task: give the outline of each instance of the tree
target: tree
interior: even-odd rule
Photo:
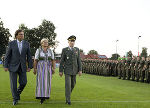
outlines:
[[[132,54],[133,56],[131,49],[128,53],[127,51],[127,57],[131,57],[132,59]]]
[[[117,59],[121,56],[120,55],[115,53],[116,54],[112,54],[112,57],[109,59],[114,60],[119,60]]]
[[[95,50],[91,50],[87,53],[90,54],[98,55],[98,52]]]
[[[85,54],[83,50],[84,49],[80,49],[80,53]]]
[[[36,28],[34,28],[30,29],[23,24],[20,25],[19,28],[24,30],[25,36],[25,40],[26,40],[30,43],[31,51],[32,55],[34,55],[37,48],[39,48],[40,44],[41,46],[40,42],[43,38],[47,38],[49,41],[49,45],[55,49],[56,49],[56,46],[57,48],[59,42],[57,41],[55,41],[56,35],[57,34],[53,31],[55,31],[55,27],[53,23],[49,21],[45,20],[43,20],[41,25],[40,25]]]
[[[43,20],[42,24],[37,28],[35,28],[36,37],[39,41],[40,40],[44,38],[50,39],[49,40],[49,44],[53,47],[55,44],[56,33],[53,31],[55,31],[55,27],[53,23],[49,21],[45,20]],[[40,42],[37,44],[40,45]]]
[[[0,47],[0,57],[3,56],[1,55],[6,53],[6,48],[8,44],[10,36],[11,37],[12,37],[10,33],[8,28],[4,28],[4,25],[0,17],[0,44],[1,42]]]
[[[144,47],[142,49],[141,57],[145,57],[146,59],[147,55],[147,49],[148,48]]]

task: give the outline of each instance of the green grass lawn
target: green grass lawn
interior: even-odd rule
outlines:
[[[45,101],[45,103],[41,105],[38,100],[35,99],[35,95],[36,77],[32,72],[28,73],[27,72],[28,81],[27,85],[22,94],[21,95],[21,100],[17,106],[12,106],[12,97],[10,89],[9,73],[4,71],[2,67],[2,65],[0,65],[0,108],[7,108],[11,107],[22,108],[32,108],[30,107],[39,108],[44,108],[48,107],[55,108],[59,107],[66,108],[118,108],[150,108],[150,84],[143,83],[124,80],[117,79],[117,77],[107,77],[99,76],[84,74],[80,77],[77,77],[77,83],[75,88],[72,94],[72,105],[70,106],[65,104],[65,94],[64,75],[61,79],[58,74],[58,69],[56,72],[53,76],[52,81],[52,88],[51,97],[50,99]]]

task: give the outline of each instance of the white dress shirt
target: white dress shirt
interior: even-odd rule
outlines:
[[[22,40],[21,42],[18,40],[17,39],[18,48],[21,55],[22,47]]]

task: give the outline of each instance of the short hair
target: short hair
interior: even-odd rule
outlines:
[[[43,38],[40,43],[41,43],[41,46],[44,41],[48,41],[48,39],[47,38]]]
[[[19,34],[17,33],[24,32],[22,29],[17,29],[19,30],[16,30],[15,35],[15,37]]]

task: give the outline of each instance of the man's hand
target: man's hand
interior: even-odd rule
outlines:
[[[28,67],[27,72],[30,72],[31,69],[29,68]]]
[[[63,72],[59,72],[60,77],[64,76],[63,75]]]
[[[4,69],[7,73],[8,69],[8,68],[4,68]]]
[[[78,73],[80,77],[82,75],[82,71],[80,71]]]

